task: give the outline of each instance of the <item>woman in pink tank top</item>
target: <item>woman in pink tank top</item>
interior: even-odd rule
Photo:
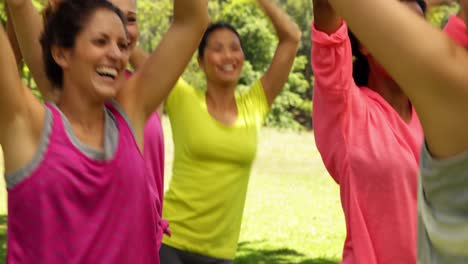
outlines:
[[[174,0],[174,21],[165,37],[146,63],[128,81],[123,77],[129,55],[128,34],[123,13],[107,0],[63,1],[48,20],[41,38],[46,74],[54,88],[62,90],[56,105],[43,106],[22,83],[16,70],[14,57],[3,28],[0,28],[0,64],[3,70],[0,74],[0,143],[4,150],[7,182],[9,186],[8,239],[7,262],[12,263],[159,263],[157,237],[159,217],[154,177],[143,160],[143,132],[146,121],[169,92],[193,54],[208,22],[207,1]],[[164,61],[172,61],[170,66]]]
[[[11,11],[11,15],[7,14],[8,21],[10,26],[7,26],[7,31],[16,56],[18,58],[24,57],[24,60],[30,69],[35,79],[42,96],[47,101],[57,101],[60,95],[60,91],[53,88],[43,69],[42,53],[39,44],[36,40],[43,28],[42,21],[31,0],[6,0],[12,3],[10,7]],[[161,121],[162,107],[158,107],[158,111],[154,112],[147,121],[144,131],[144,159],[147,165],[154,177],[153,185],[158,197],[157,206],[159,215],[162,216],[162,208],[164,188],[164,142],[163,131]],[[144,61],[150,55],[135,47],[139,37],[139,33],[137,17],[137,1],[133,0],[114,0],[110,1],[123,12],[127,20],[126,29],[127,27],[130,42],[129,47],[131,51],[130,62],[133,67],[137,69],[143,65]],[[50,5],[42,12],[45,20],[52,14],[62,0],[49,0]],[[169,234],[167,221],[161,220],[158,230],[158,243],[160,243],[164,233]],[[15,33],[22,42],[21,50],[15,38]],[[133,73],[129,71],[125,71],[125,76],[129,79]],[[16,32],[14,31],[11,20],[14,20],[16,27]]]
[[[417,116],[410,101],[400,88],[366,49],[348,30],[346,24],[326,0],[313,0],[314,23],[312,27],[312,62],[315,78],[313,115],[315,139],[324,163],[333,179],[340,185],[340,196],[345,217],[347,234],[344,245],[342,264],[391,264],[395,263],[412,264],[416,263],[417,181],[419,153],[423,139],[422,130]],[[406,5],[422,17],[425,6],[423,1],[406,1]]]

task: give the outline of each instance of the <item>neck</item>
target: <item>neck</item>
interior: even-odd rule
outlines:
[[[396,82],[389,78],[384,78],[372,72],[370,73],[369,79],[368,86],[373,90],[381,95],[395,110],[405,122],[410,122],[412,115],[412,108],[411,103],[408,97],[404,93],[401,89]]]
[[[77,135],[81,134],[94,135],[102,135],[102,132],[104,124],[104,113],[103,109],[104,105],[102,101],[90,101],[88,95],[84,93],[80,93],[78,87],[71,87],[68,85],[66,89],[64,89],[57,104],[59,108],[65,115],[71,124],[74,131]]]
[[[208,100],[212,107],[219,109],[229,109],[235,105],[235,94],[236,84],[223,84],[208,82],[206,95]]]

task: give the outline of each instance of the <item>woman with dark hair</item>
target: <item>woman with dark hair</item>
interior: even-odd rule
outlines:
[[[258,133],[273,101],[280,92],[288,77],[298,48],[301,34],[296,24],[278,7],[270,0],[257,0],[272,22],[278,36],[279,43],[271,65],[261,79],[253,83],[249,91],[241,93],[236,90],[244,60],[244,55],[239,35],[232,26],[225,24],[212,24],[205,33],[199,47],[198,59],[200,67],[206,75],[207,85],[206,92],[196,89],[183,81],[179,81],[179,86],[173,89],[166,101],[165,106],[171,122],[174,144],[174,155],[173,174],[169,188],[164,197],[163,218],[169,220],[172,236],[164,238],[160,254],[162,263],[168,264],[195,263],[232,263],[237,246],[250,171],[256,153]]]
[[[159,263],[157,235],[158,230],[157,195],[151,185],[152,176],[143,159],[143,131],[146,120],[167,95],[191,58],[208,23],[207,0],[174,0],[174,21],[161,42],[143,67],[127,80],[124,76],[129,56],[129,40],[124,14],[107,0],[62,1],[56,12],[48,18],[41,41],[46,74],[53,86],[62,92],[56,104],[42,105],[22,83],[16,68],[13,54],[4,31],[0,28],[0,94],[0,143],[4,149],[7,184],[9,188],[8,203],[8,263]]]
[[[439,30],[425,23],[397,1],[379,0],[330,0],[330,2],[339,13],[343,15],[359,38],[383,64],[411,99],[420,117],[425,136],[425,143],[422,149],[418,202],[419,221],[418,226],[418,262],[426,264],[433,263],[468,263],[468,223],[467,210],[468,198],[467,194],[468,186],[468,73],[468,54],[466,50]],[[468,12],[468,0],[460,0],[464,14]],[[377,16],[375,10],[386,10]],[[422,38],[428,45],[421,45]]]
[[[54,13],[58,5],[64,0],[49,0],[49,3],[42,12],[42,18],[34,6],[32,0],[8,0],[6,1],[10,6],[8,15],[8,23],[7,32],[13,45],[16,57],[19,58],[24,57],[24,61],[28,66],[43,98],[47,102],[57,102],[60,97],[60,90],[55,88],[50,82],[45,74],[42,54],[42,50],[40,49],[39,36],[43,29],[43,21],[45,21]],[[161,122],[162,108],[162,103],[155,112],[149,117],[144,129],[144,151],[143,153],[146,164],[153,175],[154,182],[152,182],[153,188],[158,195],[157,207],[159,216],[162,216],[162,207],[164,188],[164,142],[163,131]],[[129,40],[130,62],[133,68],[137,69],[143,65],[144,61],[139,60],[139,55],[143,52],[136,47],[139,36],[139,32],[137,16],[137,0],[111,0],[111,2],[123,12],[127,21],[126,27],[129,34]],[[158,239],[160,245],[164,233],[168,234],[168,226],[167,222],[161,219],[158,232]],[[133,73],[126,71],[125,76],[130,77]],[[20,41],[19,46],[16,40],[17,36]],[[150,54],[145,53],[145,60]],[[14,21],[15,27],[12,26]]]
[[[315,77],[313,118],[316,143],[326,167],[332,177],[340,186],[340,196],[345,217],[347,234],[344,246],[342,263],[351,264],[377,264],[416,263],[417,179],[419,152],[423,139],[422,130],[418,118],[410,101],[397,84],[367,49],[348,30],[346,24],[326,0],[313,0],[314,23],[312,27],[312,63]],[[424,1],[404,1],[405,5],[423,19],[425,8]]]

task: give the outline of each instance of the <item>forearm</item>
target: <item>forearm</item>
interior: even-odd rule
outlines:
[[[194,27],[201,27],[205,28],[208,23],[209,19],[208,12],[208,0],[174,0],[174,18],[173,23],[186,23],[193,24]]]
[[[257,0],[265,13],[270,19],[270,20],[273,25],[277,35],[280,43],[285,42],[290,42],[294,44],[300,43],[301,36],[301,32],[299,28],[296,23],[292,21],[290,17],[280,8],[270,0]]]
[[[25,62],[31,71],[31,73],[41,93],[46,100],[52,97],[52,85],[48,80],[44,70],[44,67],[42,55],[42,49],[39,41],[41,33],[43,29],[43,22],[41,16],[34,6],[31,1],[19,1],[7,0],[9,4],[9,11],[14,27],[21,52]],[[14,1],[14,4],[9,3]]]
[[[468,5],[468,1],[464,0],[460,0],[460,9],[458,13],[458,16],[466,22],[464,23],[467,23]]]
[[[22,57],[19,46],[14,29],[12,20],[9,13],[7,3],[5,3],[5,9],[7,17],[7,20],[6,29],[9,41],[10,41],[11,47],[15,56],[15,60],[17,65],[18,65],[18,69],[20,69]]]
[[[313,0],[313,9],[314,21],[315,27],[319,30],[328,34],[332,34],[332,33],[336,32],[342,23],[342,18],[336,13],[334,9],[330,4],[328,0]]]

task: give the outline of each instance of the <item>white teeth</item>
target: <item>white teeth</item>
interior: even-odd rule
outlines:
[[[118,73],[116,69],[104,66],[101,66],[96,69],[96,72],[101,75],[108,76],[113,78],[117,78],[116,77]]]
[[[231,64],[229,65],[225,65],[222,67],[224,71],[233,71],[234,70],[234,66]]]

